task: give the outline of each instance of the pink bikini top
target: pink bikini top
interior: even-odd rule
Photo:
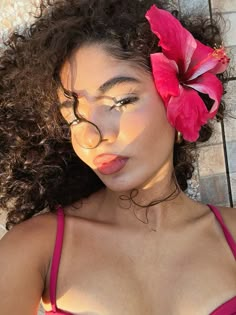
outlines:
[[[50,298],[52,309],[51,311],[46,311],[45,314],[50,315],[75,315],[71,313],[60,309],[56,305],[56,296],[57,278],[60,260],[63,241],[64,227],[64,214],[63,209],[59,206],[57,213],[57,232],[55,246],[52,261],[51,271],[50,278]],[[214,214],[217,220],[221,226],[228,244],[234,256],[236,261],[236,242],[227,228],[218,209],[212,205],[208,205]],[[208,315],[236,315],[236,296],[235,296],[218,307],[212,312]]]

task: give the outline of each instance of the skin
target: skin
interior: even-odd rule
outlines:
[[[57,288],[57,306],[75,314],[92,315],[153,315],[174,314],[189,315],[208,314],[225,301],[236,295],[236,271],[235,260],[226,241],[222,231],[213,214],[207,206],[189,199],[181,191],[174,199],[157,204],[149,208],[148,225],[136,219],[135,214],[142,221],[146,220],[145,210],[133,205],[128,209],[126,202],[120,202],[120,195],[128,195],[132,189],[139,188],[139,193],[135,200],[142,204],[165,197],[173,191],[173,146],[175,139],[175,131],[167,121],[163,104],[154,86],[151,75],[130,62],[114,60],[101,45],[90,45],[78,49],[64,65],[61,72],[62,83],[68,89],[76,92],[83,91],[80,101],[80,113],[99,127],[105,140],[96,149],[82,149],[77,141],[75,129],[71,129],[73,147],[78,156],[95,171],[107,187],[83,201],[83,206],[76,203],[66,208],[65,232]],[[13,314],[16,309],[19,315],[31,315],[36,313],[36,309],[41,296],[46,310],[51,310],[49,295],[49,282],[51,258],[55,241],[56,227],[56,215],[49,213],[32,218],[17,226],[4,237],[0,244],[0,268],[4,269],[4,285],[0,280],[0,295],[5,297],[0,302],[0,309],[7,315]],[[139,82],[127,82],[116,85],[104,93],[115,98],[131,92],[138,96],[138,101],[114,112],[107,111],[107,107],[95,105],[93,101],[100,87],[109,80],[117,76],[137,78]],[[127,164],[120,172],[112,175],[102,175],[92,161],[100,153],[113,153],[130,157]],[[236,213],[234,209],[220,207],[219,209],[232,235],[236,240]],[[60,111],[67,122],[74,118],[70,106],[64,106]],[[66,100],[62,93],[58,91],[61,104]],[[88,129],[87,137],[93,141],[93,133]]]

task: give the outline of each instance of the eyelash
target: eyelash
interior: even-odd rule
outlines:
[[[125,108],[129,105],[134,103],[138,101],[140,99],[136,96],[129,96],[127,97],[126,97],[118,101],[117,101],[115,105],[111,106],[110,110],[114,109],[115,108],[120,108],[124,107]],[[118,105],[119,104],[121,105]]]
[[[128,96],[118,101],[112,106],[109,109],[110,111],[114,109],[115,108],[119,109],[123,108],[127,108],[128,105],[133,104],[139,100],[140,99],[136,96]],[[64,103],[65,108],[66,107],[71,108],[75,105],[74,104],[71,100],[69,100]]]

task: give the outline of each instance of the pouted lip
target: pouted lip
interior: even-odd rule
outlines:
[[[93,161],[94,165],[97,166],[97,167],[102,165],[105,164],[109,163],[115,160],[116,159],[126,159],[129,157],[113,154],[101,154],[97,156],[96,156]]]

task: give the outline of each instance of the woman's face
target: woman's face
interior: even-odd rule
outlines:
[[[96,125],[101,132],[103,141],[95,148],[85,148],[78,142],[78,138],[86,143],[95,144],[96,136],[92,127],[82,127],[71,126],[71,139],[74,150],[81,160],[91,167],[108,188],[114,191],[126,191],[136,188],[147,188],[160,181],[167,176],[171,176],[173,169],[173,148],[175,132],[167,121],[165,109],[162,100],[157,92],[151,75],[133,63],[126,61],[117,60],[107,53],[101,45],[90,45],[78,49],[65,63],[61,72],[62,83],[65,88],[78,94],[79,98],[78,113]],[[74,119],[73,110],[69,103],[61,108],[62,115],[68,123]],[[67,101],[65,96],[59,93],[61,103]],[[82,136],[78,135],[78,130],[82,131]]]

